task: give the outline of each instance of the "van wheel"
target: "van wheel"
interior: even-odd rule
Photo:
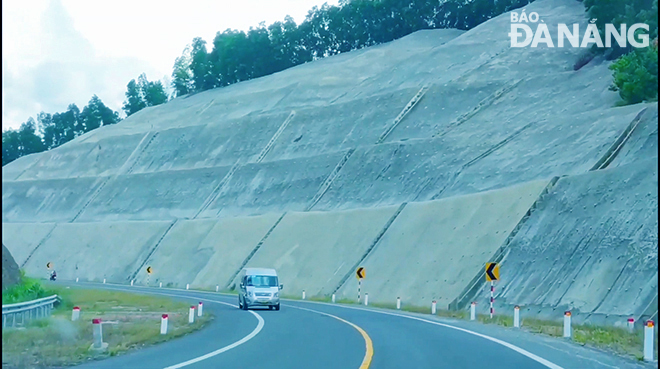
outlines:
[[[242,303],[240,297],[238,299],[238,308],[240,309],[244,308],[242,306]]]
[[[248,310],[248,306],[247,303],[244,302],[242,305],[242,309],[247,311]]]
[[[278,311],[280,310],[280,304],[278,304],[275,306],[275,310]]]

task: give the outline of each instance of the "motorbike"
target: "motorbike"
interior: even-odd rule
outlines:
[[[50,277],[50,279],[51,281],[55,281],[56,279],[56,274],[57,273],[53,272]]]

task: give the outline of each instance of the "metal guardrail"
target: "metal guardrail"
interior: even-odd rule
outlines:
[[[9,322],[11,322],[10,327],[23,326],[28,320],[44,318],[50,316],[55,304],[58,300],[57,294],[52,296],[26,302],[4,305],[2,305],[2,328],[7,327]]]

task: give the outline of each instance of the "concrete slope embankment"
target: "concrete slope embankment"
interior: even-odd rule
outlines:
[[[657,232],[658,220],[658,156],[619,167],[562,178],[526,222],[510,244],[508,254],[502,263],[501,279],[498,283],[496,301],[500,312],[513,312],[513,305],[521,305],[526,312],[535,316],[558,317],[565,310],[572,310],[577,321],[600,322],[607,319],[623,322],[627,316],[641,317],[653,301],[657,304],[658,242]]]
[[[153,274],[149,278],[150,285],[155,286],[162,282],[163,286],[184,287],[189,284],[194,288],[215,288],[218,284],[223,290],[226,283],[259,241],[276,222],[281,214],[269,214],[264,216],[215,219],[181,220],[172,228],[146,263],[154,269]],[[146,284],[147,280],[146,267],[136,271],[136,284]]]
[[[535,181],[503,189],[421,203],[409,203],[386,232],[375,249],[361,264],[367,271],[367,276],[362,285],[362,293],[369,293],[370,302],[394,303],[397,297],[401,297],[403,303],[421,306],[430,305],[432,300],[436,300],[439,307],[446,308],[460,294],[470,281],[485,265],[547,185],[548,181]],[[357,295],[357,278],[351,278],[338,290],[338,296],[354,300]]]
[[[73,280],[78,277],[82,280],[99,281],[106,278],[108,282],[126,283],[130,278],[132,274],[144,261],[163,235],[169,228],[172,222],[158,221],[137,222],[59,223],[39,247],[25,265],[26,274],[38,277],[47,277],[46,263],[52,262],[54,268],[61,279]],[[13,244],[15,239],[9,239],[3,232],[3,240]],[[39,228],[40,224],[33,224],[31,228]],[[23,231],[31,232],[26,224]]]

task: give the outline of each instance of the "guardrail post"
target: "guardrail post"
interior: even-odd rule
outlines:
[[[198,312],[197,310],[198,314],[198,317],[201,317],[202,316],[203,306],[203,302],[200,301],[198,304]]]
[[[303,290],[302,293],[302,299],[305,300],[306,296],[305,290]]]
[[[401,301],[400,297],[397,297],[396,305],[396,309],[399,310],[401,309]]]
[[[162,314],[160,332],[160,334],[163,335],[167,333],[168,323],[168,314]]]
[[[563,337],[566,338],[570,338],[571,336],[571,313],[570,311],[566,311],[564,315],[564,320]]]
[[[470,320],[474,321],[475,319],[476,321],[476,302],[472,302],[471,304],[470,311]]]
[[[334,303],[336,302],[336,297],[334,293],[333,292],[331,300],[333,304]]]
[[[644,330],[644,348],[643,355],[644,361],[654,361],[654,322],[651,320],[647,320]]]
[[[80,315],[80,309],[78,306],[74,306],[72,312],[72,316],[71,320],[73,321],[77,321],[79,319]]]
[[[190,307],[189,314],[189,322],[190,324],[194,323],[195,307],[194,305]]]

